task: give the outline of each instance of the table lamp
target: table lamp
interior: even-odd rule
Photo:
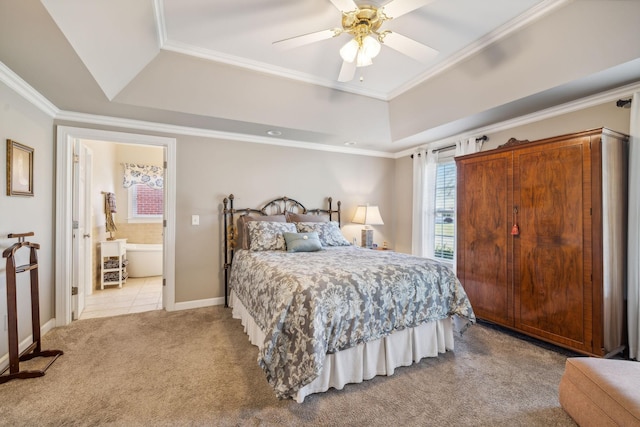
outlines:
[[[364,228],[362,229],[361,240],[361,247],[372,248],[373,244],[373,230],[370,225],[383,225],[384,223],[380,214],[378,206],[360,205],[357,208],[352,221],[353,223],[364,224]]]

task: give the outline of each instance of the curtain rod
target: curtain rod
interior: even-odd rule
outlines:
[[[616,102],[616,106],[622,108],[631,108],[632,98],[629,99],[625,100],[624,99],[620,99]]]
[[[452,148],[456,148],[455,144],[452,145],[443,147],[432,150],[435,153],[452,149]],[[475,139],[476,142],[484,142],[488,140],[488,137],[484,135]],[[414,158],[413,154],[409,157]],[[420,153],[418,153],[418,156],[420,156]]]

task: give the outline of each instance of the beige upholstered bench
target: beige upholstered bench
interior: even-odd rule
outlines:
[[[565,370],[559,385],[559,401],[564,410],[581,426],[640,426],[640,362],[612,359],[603,359],[588,357],[567,358]]]

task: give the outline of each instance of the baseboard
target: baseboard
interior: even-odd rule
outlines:
[[[31,334],[18,344],[18,353],[21,353],[28,347],[33,343],[33,337]],[[55,318],[51,319],[42,326],[41,327],[41,335],[43,338],[46,334],[48,332],[54,328],[56,324]],[[9,354],[5,352],[0,358],[0,372],[3,372],[9,365]],[[48,350],[48,348],[41,348],[44,350]]]
[[[206,307],[220,305],[224,305],[224,297],[217,297],[219,298],[214,298],[197,300],[185,302],[178,302],[174,304],[174,309],[171,311],[176,311],[183,310]]]

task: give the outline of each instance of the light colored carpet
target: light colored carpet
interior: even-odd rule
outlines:
[[[394,376],[382,377],[322,394],[311,395],[301,404],[276,399],[256,362],[258,349],[250,344],[238,320],[231,319],[231,310],[219,306],[170,313],[159,311],[106,318],[82,320],[50,332],[43,338],[43,349],[60,349],[65,352],[41,378],[11,381],[0,386],[0,425],[16,426],[107,425],[127,426],[150,425],[160,426],[205,425],[238,426],[306,425],[339,426],[345,425],[396,426],[576,426],[559,405],[557,392],[566,356],[482,325],[473,325],[462,337],[456,336],[456,349],[435,359],[426,359],[412,366],[397,369]]]

